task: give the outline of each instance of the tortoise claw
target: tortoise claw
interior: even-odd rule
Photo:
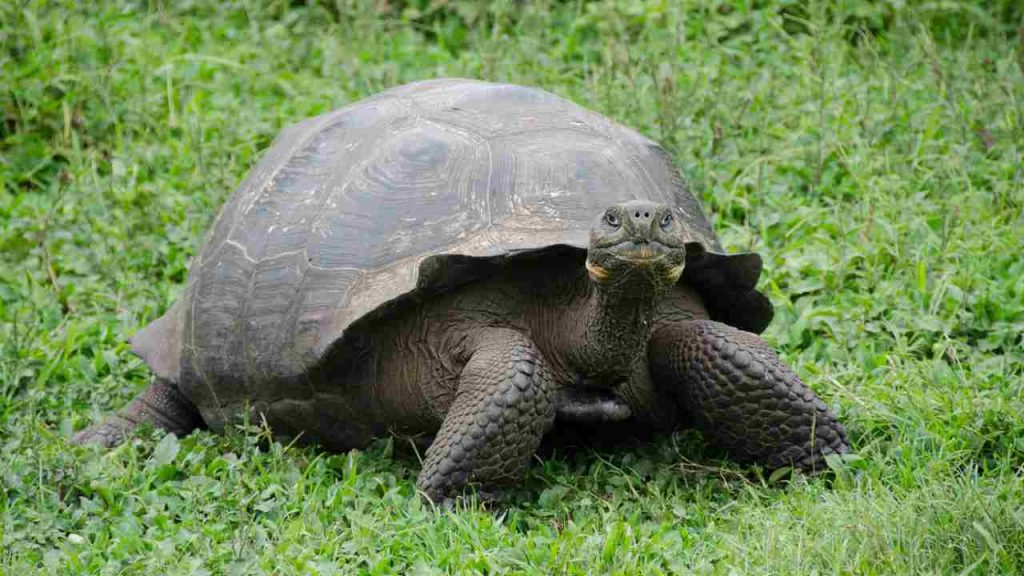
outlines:
[[[611,392],[580,390],[563,390],[559,395],[556,402],[556,416],[559,420],[567,422],[584,423],[622,422],[628,420],[632,415],[631,407]]]
[[[70,443],[78,445],[96,445],[106,448],[111,448],[122,443],[127,439],[130,428],[118,422],[107,421],[96,424],[78,432],[72,438]]]

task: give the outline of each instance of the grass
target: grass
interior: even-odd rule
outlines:
[[[77,3],[15,0],[0,9],[0,573],[256,574],[410,573],[1007,574],[1024,572],[1024,217],[1024,16],[1014,1],[838,3],[685,1],[497,2],[484,14],[475,2],[288,2]],[[149,374],[123,343],[179,295],[189,263],[217,209],[281,126],[404,82],[446,74],[541,85],[663,141],[702,197],[727,247],[762,251],[767,265],[762,285],[778,312],[766,336],[845,421],[858,456],[830,476],[771,482],[731,464],[689,431],[629,450],[561,452],[536,463],[509,510],[495,515],[472,505],[453,513],[433,513],[413,493],[417,459],[387,440],[344,455],[277,445],[260,451],[258,434],[168,436],[146,432],[108,453],[68,446],[69,435],[115,409],[148,383]]]

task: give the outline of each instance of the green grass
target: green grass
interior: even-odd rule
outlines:
[[[841,3],[656,1],[498,3],[485,15],[474,2],[276,2],[107,2],[79,9],[74,2],[17,1],[0,6],[0,573],[297,573],[550,573],[1007,574],[1024,572],[1024,14],[1014,1]],[[414,494],[417,459],[389,441],[343,455],[276,445],[261,452],[256,434],[195,434],[179,440],[148,431],[109,453],[69,446],[69,435],[124,403],[148,382],[149,374],[123,343],[179,295],[189,262],[219,206],[282,126],[403,82],[444,75],[467,76],[541,86],[615,118],[666,144],[701,196],[727,247],[760,250],[767,259],[762,286],[777,306],[767,337],[844,420],[860,460],[848,462],[832,476],[771,483],[724,460],[691,431],[632,449],[562,453],[536,463],[508,511],[496,515],[472,505],[453,513],[433,513]]]

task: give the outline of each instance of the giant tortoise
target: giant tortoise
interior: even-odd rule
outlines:
[[[659,430],[692,424],[738,461],[813,469],[828,455],[849,450],[843,427],[824,403],[757,337],[773,317],[771,303],[755,289],[762,263],[756,253],[727,254],[664,149],[632,130],[541,89],[457,79],[442,79],[405,85],[286,128],[224,206],[192,267],[185,292],[168,311],[132,338],[133,350],[154,372],[153,384],[116,414],[76,435],[75,442],[114,445],[142,421],[182,435],[200,427],[219,431],[244,418],[266,423],[275,434],[346,451],[387,433],[432,438],[416,485],[431,499],[448,502],[471,482],[486,492],[520,477],[542,438],[561,422],[629,422]]]

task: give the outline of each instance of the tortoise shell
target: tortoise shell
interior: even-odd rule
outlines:
[[[184,385],[198,406],[246,397],[249,390],[279,387],[275,394],[287,398],[290,386],[302,384],[312,366],[341,344],[353,323],[387,313],[387,304],[442,291],[480,277],[517,254],[555,249],[578,251],[582,268],[593,218],[611,204],[639,198],[670,204],[688,231],[688,259],[683,279],[700,292],[712,318],[757,333],[772,319],[771,303],[754,289],[762,266],[757,254],[725,255],[700,206],[663,149],[639,133],[540,89],[459,79],[439,79],[400,86],[337,110],[287,127],[223,207],[191,269],[186,291],[167,313],[133,337],[133,349],[159,376]]]

